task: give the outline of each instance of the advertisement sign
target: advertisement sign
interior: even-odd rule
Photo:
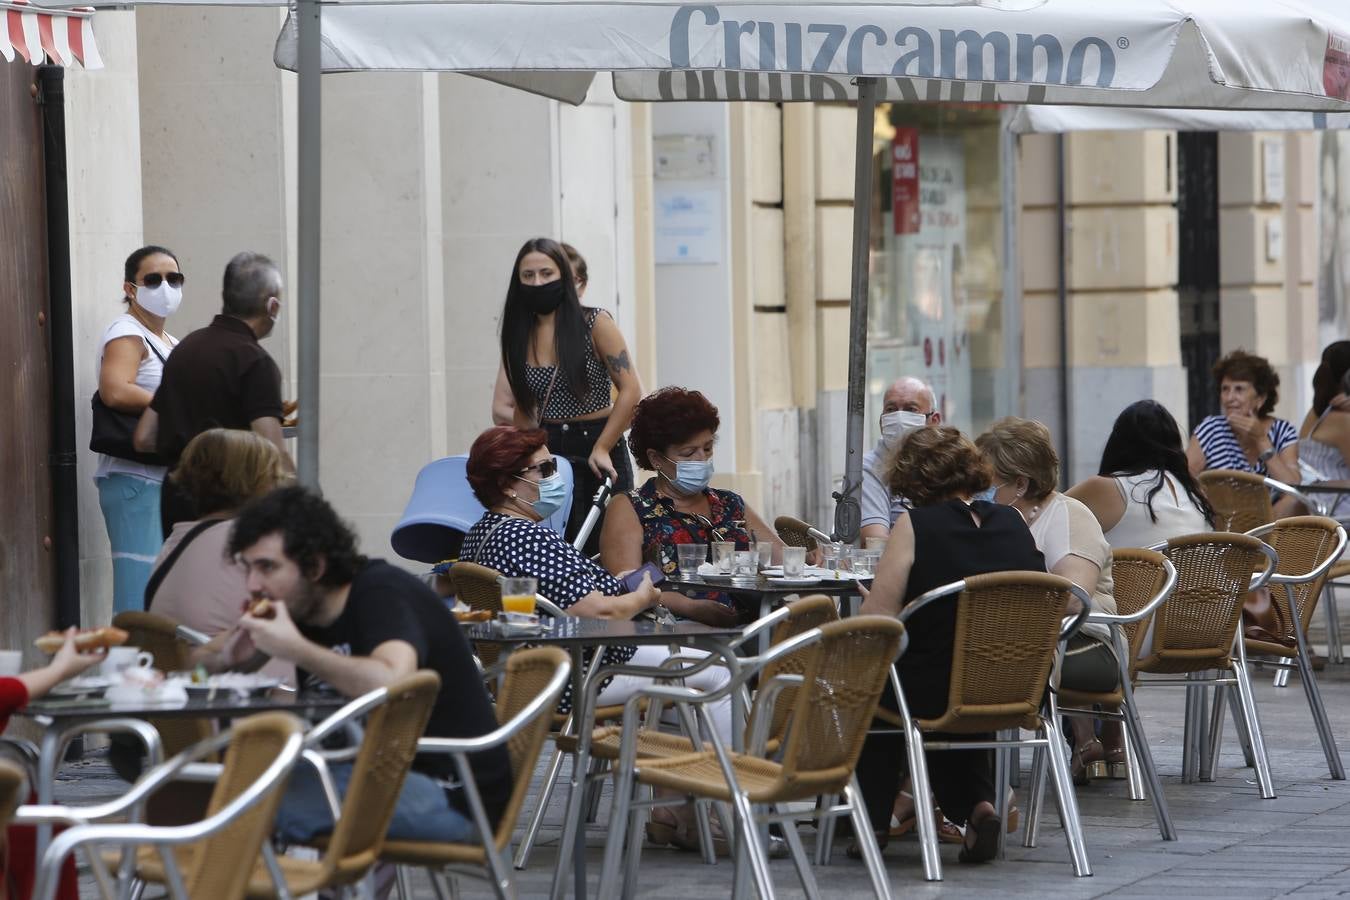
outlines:
[[[897,235],[919,233],[921,222],[919,183],[919,133],[917,128],[902,128],[896,129],[891,148],[892,158],[892,183],[893,233]]]

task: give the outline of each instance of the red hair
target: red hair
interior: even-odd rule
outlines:
[[[704,431],[716,432],[720,423],[718,410],[701,392],[672,386],[659,389],[640,401],[635,410],[629,437],[630,446],[639,466],[650,471],[653,467],[648,457],[649,449],[662,455],[670,447],[687,440]]]
[[[483,432],[473,443],[466,466],[467,478],[477,499],[487,507],[495,505],[505,496],[503,483],[528,465],[530,457],[547,443],[547,433],[541,429],[520,429],[510,426],[496,426]]]

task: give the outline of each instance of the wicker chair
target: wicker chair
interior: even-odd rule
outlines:
[[[892,663],[902,648],[904,628],[890,617],[858,616],[810,630],[775,646],[757,659],[746,659],[740,672],[721,690],[705,693],[673,686],[654,686],[641,692],[651,698],[693,706],[712,730],[706,704],[740,688],[754,674],[812,644],[801,676],[780,674],[771,684],[762,682],[751,722],[751,741],[746,752],[737,752],[714,741],[712,750],[666,758],[639,759],[636,754],[638,696],[626,704],[624,738],[616,781],[599,896],[612,898],[618,891],[620,859],[627,835],[631,832],[624,894],[634,885],[641,846],[642,810],[652,803],[634,798],[638,786],[661,788],[697,799],[719,802],[725,822],[736,822],[738,865],[747,865],[761,898],[774,896],[759,824],[779,821],[807,896],[820,896],[794,822],[798,814],[776,809],[780,804],[843,793],[845,804],[817,810],[816,816],[850,815],[861,842],[876,897],[890,898],[889,884],[852,774]],[[782,687],[800,685],[791,704],[790,724],[779,752],[773,760],[765,753],[765,740]]]
[[[1176,570],[1164,556],[1154,551],[1139,549],[1120,549],[1113,552],[1112,559],[1117,615],[1091,613],[1087,621],[1107,625],[1110,629],[1120,672],[1120,684],[1114,691],[1102,693],[1076,691],[1061,687],[1057,696],[1060,715],[1122,721],[1127,738],[1127,755],[1131,796],[1135,801],[1144,799],[1144,783],[1153,802],[1160,832],[1164,841],[1177,839],[1133,694],[1134,661],[1142,649],[1150,618],[1171,593],[1176,583]],[[1029,818],[1023,836],[1024,846],[1035,846],[1037,823],[1035,818]]]
[[[1309,510],[1318,515],[1326,515],[1326,504],[1314,499],[1315,492],[1303,492],[1283,482],[1253,473],[1233,470],[1213,470],[1200,473],[1199,480],[1216,513],[1215,529],[1247,533],[1276,521],[1271,498],[1272,493],[1297,499]],[[1328,640],[1328,655],[1334,662],[1342,662],[1344,654],[1340,637],[1339,622],[1332,589],[1326,609]],[[1279,670],[1274,683],[1280,688],[1287,684],[1288,670]],[[1334,569],[1330,577],[1332,581],[1350,574],[1350,565],[1338,574]]]
[[[164,672],[182,671],[189,668],[188,657],[189,645],[176,634],[178,623],[166,617],[153,613],[137,611],[124,611],[114,617],[111,624],[128,632],[128,644],[139,647],[152,655],[154,668]],[[151,723],[160,733],[165,754],[170,757],[212,735],[214,731],[210,718],[173,718],[150,719]]]
[[[340,894],[356,885],[378,858],[397,800],[440,687],[440,678],[434,671],[424,670],[356,699],[311,730],[305,737],[305,761],[317,767],[333,808],[335,827],[331,836],[314,842],[325,851],[319,860],[271,856],[270,849],[253,868],[246,888],[249,899],[278,897],[277,882],[283,879],[288,893],[295,896],[335,887]],[[369,713],[364,738],[358,751],[346,793],[340,804],[319,750],[322,741],[361,714]],[[138,860],[137,876],[146,882],[163,883],[164,869],[152,856]]]
[[[820,541],[829,543],[830,537],[804,521],[790,516],[780,516],[775,519],[774,526],[779,538],[786,546],[807,548],[808,553],[816,550]]]
[[[1153,642],[1149,655],[1135,661],[1135,672],[1157,676],[1186,676],[1139,679],[1136,688],[1170,683],[1198,690],[1209,684],[1218,686],[1214,712],[1219,713],[1228,687],[1237,688],[1238,701],[1233,710],[1245,746],[1251,749],[1261,796],[1269,800],[1275,796],[1247,667],[1245,646],[1239,635],[1243,599],[1248,591],[1263,586],[1275,572],[1275,551],[1258,539],[1247,535],[1219,532],[1175,538],[1152,549],[1163,550],[1177,570],[1177,583],[1172,595],[1153,616]],[[1201,754],[1199,745],[1202,726],[1198,705],[1188,704],[1183,751],[1183,781],[1194,781]],[[1211,780],[1212,772],[1201,769],[1201,780]],[[1211,730],[1211,742],[1218,740],[1218,728]]]
[[[1294,645],[1243,638],[1247,653],[1276,658],[1278,667],[1298,670],[1332,778],[1341,781],[1346,777],[1313,669],[1307,634],[1320,594],[1330,572],[1343,553],[1347,540],[1345,530],[1332,519],[1319,516],[1302,516],[1282,519],[1250,532],[1251,537],[1264,539],[1278,555],[1278,565],[1271,579],[1271,602],[1280,607],[1281,619],[1289,624],[1285,638]]]
[[[1088,594],[1064,578],[1038,572],[1007,572],[975,576],[928,592],[905,607],[900,616],[902,623],[933,602],[957,603],[952,669],[947,711],[937,719],[916,719],[910,714],[898,677],[892,673],[900,711],[899,724],[904,729],[926,880],[942,880],[933,802],[924,750],[995,749],[1000,756],[996,809],[1002,821],[1007,821],[1006,752],[1026,745],[1035,748],[1032,774],[1040,772],[1043,757],[1048,763],[1076,876],[1091,875],[1070,775],[1066,749],[1059,729],[1054,692],[1047,689],[1061,642],[1077,629],[1092,607]],[[925,733],[973,734],[1011,731],[1012,736],[991,740],[935,741],[924,737]],[[1083,609],[1066,628],[1062,622],[1075,596]],[[1033,817],[1041,794],[1038,783],[1030,790]],[[1017,736],[1022,728],[1035,733],[1025,740]]]
[[[28,824],[69,824],[74,826],[55,836],[42,860],[33,897],[48,900],[54,895],[64,857],[89,844],[90,864],[105,896],[113,895],[108,864],[118,862],[116,854],[106,859],[92,849],[121,845],[138,848],[136,859],[156,862],[171,897],[235,900],[245,897],[249,879],[274,818],[284,783],[301,751],[301,722],[289,713],[266,712],[237,721],[230,731],[217,735],[147,772],[122,798],[103,804],[85,807],[21,806],[14,820]],[[222,750],[226,750],[205,819],[193,825],[161,828],[137,823],[89,824],[132,813],[144,798],[177,778],[191,765]]]
[[[424,738],[419,745],[419,752],[453,754],[479,833],[492,836],[483,845],[387,840],[380,858],[400,865],[427,868],[439,896],[455,896],[449,885],[444,884],[447,874],[471,874],[481,876],[485,868],[498,897],[515,896],[510,859],[510,840],[524,803],[551,723],[551,715],[567,683],[571,667],[568,654],[557,647],[548,647],[517,651],[506,660],[506,672],[497,705],[498,730],[473,739]],[[504,744],[508,746],[515,783],[496,830],[492,829],[480,799],[469,763],[469,754]]]

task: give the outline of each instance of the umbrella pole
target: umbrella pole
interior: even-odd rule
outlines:
[[[855,544],[859,535],[861,516],[860,502],[866,386],[866,359],[870,264],[870,237],[873,185],[873,140],[877,85],[876,78],[858,77],[854,209],[850,311],[846,449],[844,476],[840,491],[833,495],[836,502],[834,540]]]
[[[298,263],[297,345],[298,349],[298,476],[301,484],[317,490],[319,483],[320,343],[320,303],[319,288],[320,266],[321,186],[321,17],[319,0],[298,0],[296,20],[298,51],[297,225]]]

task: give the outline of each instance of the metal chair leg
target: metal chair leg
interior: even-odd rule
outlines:
[[[1319,688],[1312,668],[1309,649],[1300,628],[1296,627],[1298,642],[1298,650],[1297,661],[1304,690],[1319,737],[1332,779],[1337,780],[1346,780],[1346,773],[1337,748],[1334,735],[1321,697]]]
[[[938,849],[937,824],[935,817],[922,736],[917,727],[907,729],[906,750],[909,761],[917,825],[926,881],[942,881],[941,863]],[[870,830],[870,822],[864,826]]]
[[[622,873],[619,868],[623,863],[624,840],[630,812],[639,787],[630,767],[616,767],[611,802],[609,825],[601,869],[598,896],[602,900],[618,896]],[[641,837],[635,833],[632,839],[640,844]]]
[[[812,871],[810,862],[807,856],[802,841],[793,822],[783,822],[782,829],[784,838],[789,848],[791,857],[799,878],[803,887],[803,891],[808,900],[819,900],[820,896],[819,886]]]
[[[1131,800],[1137,802],[1147,799],[1144,788],[1144,782],[1139,758],[1131,741],[1127,738],[1123,746],[1127,772],[1127,783]],[[1129,727],[1123,723],[1123,727]]]
[[[711,814],[707,803],[700,801],[695,801],[695,810],[696,824],[700,841],[702,861],[707,865],[716,865],[715,839],[711,824]]]
[[[636,896],[638,872],[640,863],[645,822],[650,813],[650,809],[633,804],[628,825],[626,854],[624,862],[623,885],[622,896],[626,898]],[[649,798],[654,795],[654,789],[646,789],[644,797]],[[643,792],[643,785],[635,785],[635,798],[639,792]]]
[[[1225,692],[1239,742],[1243,753],[1244,765],[1248,768],[1255,768],[1255,763],[1244,713],[1239,694],[1233,689]]]
[[[818,820],[816,840],[815,865],[824,866],[831,864],[833,846],[837,816],[825,816]],[[838,795],[823,795],[818,801],[821,807],[827,809],[836,805],[839,801]]]
[[[1023,847],[1034,848],[1038,837],[1038,828],[1044,805],[1044,794],[1046,779],[1046,755],[1043,747],[1037,746],[1033,751],[1030,774],[1027,816],[1023,828]]]
[[[563,753],[555,748],[552,755],[543,780],[543,788],[519,846],[517,849],[513,863],[516,869],[524,869],[527,865],[539,832],[559,778],[563,757]]]
[[[1328,635],[1328,658],[1330,662],[1337,664],[1345,663],[1339,624],[1339,611],[1336,605],[1335,585],[1327,581],[1324,591],[1326,595],[1324,603]]]
[[[1042,724],[1041,735],[1047,739],[1047,752],[1050,774],[1055,784],[1057,804],[1070,853],[1075,875],[1079,877],[1086,877],[1092,874],[1090,862],[1087,855],[1077,804],[1064,742],[1057,729],[1057,719],[1052,718]]]
[[[1214,773],[1217,763],[1221,744],[1225,705],[1221,694],[1227,689],[1225,685],[1214,684],[1213,689],[1214,697],[1209,711],[1208,740],[1200,764],[1200,781],[1212,783],[1215,779]]]
[[[761,900],[771,900],[774,896],[772,877],[768,864],[767,850],[761,840],[755,819],[753,808],[745,794],[737,790],[732,792],[737,834],[739,839],[738,848],[741,855],[747,861],[752,878]]]
[[[1132,687],[1127,679],[1122,685],[1124,700],[1121,709],[1126,740],[1126,754],[1132,768],[1132,783],[1135,777],[1147,783],[1147,792],[1153,803],[1161,837],[1166,841],[1176,841],[1177,837],[1157,770],[1149,748],[1144,728],[1135,703]],[[1223,709],[1222,697],[1216,694],[1215,710]],[[1136,777],[1133,770],[1136,766],[1140,771]]]
[[[855,834],[865,836],[859,845],[873,885],[875,897],[879,900],[891,900],[890,885],[879,848],[871,834],[870,825],[855,775],[850,778],[849,784],[845,788],[844,797],[850,808],[850,816]]]
[[[1189,684],[1185,687],[1185,705],[1183,731],[1182,766],[1182,783],[1193,783],[1198,773],[1198,764],[1195,741],[1199,730],[1197,723],[1198,709],[1197,687]],[[1194,680],[1193,674],[1187,674],[1187,680]]]
[[[1290,674],[1290,670],[1286,668],[1278,668],[1275,672],[1272,683],[1274,687],[1279,688],[1287,687]]]
[[[1005,748],[995,748],[995,812],[1000,823],[1006,823],[1008,814],[1009,768],[1009,751]],[[1006,860],[1006,827],[999,827],[997,838],[997,858]],[[1002,731],[995,734],[996,739],[1008,739],[1010,731]]]
[[[1244,640],[1239,636],[1235,642],[1238,652],[1234,667],[1236,684],[1251,747],[1260,794],[1263,799],[1274,799],[1276,795],[1273,787],[1268,758],[1260,725],[1248,670]]]

